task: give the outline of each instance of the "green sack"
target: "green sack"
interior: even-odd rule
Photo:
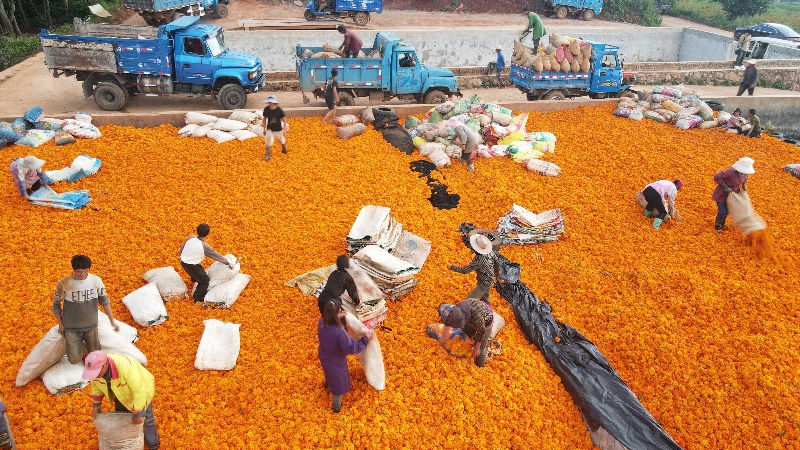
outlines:
[[[434,142],[442,144],[446,146],[448,146],[451,144],[451,140],[447,138],[441,137],[436,137],[434,141]]]
[[[413,116],[407,116],[405,120],[404,125],[406,129],[411,129],[415,128],[422,123],[422,121]]]
[[[471,118],[471,119],[467,121],[465,125],[471,130],[477,133],[481,128],[479,120],[476,118]]]
[[[479,105],[481,104],[481,100],[479,98],[477,94],[476,94],[469,98],[469,103],[475,105]]]
[[[428,120],[429,123],[437,123],[442,122],[443,119],[441,113],[435,110],[433,110]]]

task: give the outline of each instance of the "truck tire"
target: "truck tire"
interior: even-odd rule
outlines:
[[[594,18],[594,13],[592,9],[587,9],[581,12],[581,18],[585,21],[590,21]]]
[[[565,95],[562,91],[558,90],[554,90],[545,94],[540,98],[543,100],[565,100],[566,96]]]
[[[217,18],[224,18],[228,16],[228,8],[226,5],[222,4],[218,4],[214,7],[214,11]]]
[[[95,87],[93,96],[97,105],[104,110],[113,111],[120,110],[125,104],[127,102],[128,96],[124,88],[114,82],[101,82]]]
[[[316,18],[316,16],[308,9],[307,8],[304,12],[304,18],[308,21],[314,21]]]
[[[245,106],[247,99],[247,94],[243,87],[237,84],[227,84],[220,89],[218,95],[220,106],[224,109],[229,110],[240,109]]]
[[[441,104],[447,101],[448,99],[447,95],[443,92],[439,90],[432,90],[426,93],[423,100],[424,104]]]
[[[366,26],[369,20],[369,16],[368,13],[362,12],[357,12],[353,17],[354,22],[359,26]]]
[[[565,6],[561,6],[555,9],[555,17],[558,19],[566,19],[568,14],[568,10]]]
[[[348,92],[339,92],[339,101],[337,105],[342,107],[347,106],[355,106],[356,101],[354,96]]]

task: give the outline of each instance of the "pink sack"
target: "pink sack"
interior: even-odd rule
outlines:
[[[561,47],[556,48],[555,57],[558,62],[562,62],[565,57],[564,49]]]

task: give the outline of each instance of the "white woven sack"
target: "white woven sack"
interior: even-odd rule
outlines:
[[[160,294],[163,301],[169,301],[174,298],[184,298],[187,294],[187,287],[183,280],[172,266],[158,268],[149,270],[142,277],[145,282],[155,284]]]
[[[228,119],[231,120],[242,122],[246,124],[254,124],[258,123],[260,115],[255,112],[248,111],[242,110],[234,110],[231,114]]]
[[[138,424],[134,424],[132,418],[132,414],[124,412],[106,412],[98,415],[94,418],[94,424],[98,432],[98,436],[99,450],[142,450],[144,447],[144,440],[143,423]]]
[[[197,138],[207,137],[207,133],[213,129],[209,126],[198,126],[193,132],[190,137]]]
[[[345,126],[354,124],[359,122],[357,117],[354,115],[347,114],[343,115],[338,118],[340,122],[341,126]]]
[[[210,279],[209,284],[209,289],[210,289],[233,278],[240,270],[240,265],[233,254],[228,254],[224,257],[231,263],[232,268],[216,260],[206,271]]]
[[[375,282],[367,273],[353,262],[351,262],[350,267],[346,269],[353,279],[355,285],[361,302],[366,302],[379,300],[385,297],[379,286]]]
[[[494,339],[500,331],[506,324],[505,320],[496,312],[493,311],[493,318],[492,327],[490,333],[490,339]]]
[[[362,352],[358,353],[358,358],[361,364],[368,382],[371,386],[380,391],[385,389],[385,370],[382,351],[376,334],[369,342],[367,346]],[[348,332],[352,338],[357,340],[366,334],[369,329],[352,314],[348,312],[345,317],[348,328]]]
[[[259,137],[265,137],[265,129],[260,125],[249,125],[247,129],[254,134]]]
[[[211,125],[213,129],[228,132],[237,130],[241,130],[247,128],[248,124],[239,121],[227,119],[218,119]]]
[[[186,125],[191,124],[205,125],[216,121],[218,118],[214,116],[202,113],[196,112],[187,112],[185,115],[185,121]]]
[[[228,323],[213,319],[203,321],[205,328],[199,344],[194,365],[198,370],[230,370],[235,367],[240,350],[240,324]]]
[[[66,119],[62,129],[75,137],[90,139],[100,138],[102,135],[98,128],[89,123],[74,120],[70,119]]]
[[[230,308],[250,281],[251,277],[245,274],[237,273],[233,278],[210,289],[207,293],[204,299],[204,303],[208,303],[212,306],[224,308]]]
[[[168,319],[167,312],[158,290],[154,284],[146,284],[146,285],[125,296],[122,301],[128,308],[135,321],[141,326],[148,327],[158,325],[162,323]]]
[[[58,326],[56,325],[49,330],[37,344],[30,353],[21,366],[16,377],[16,386],[21,387],[26,385],[31,381],[37,378],[42,374],[50,367],[58,362],[66,353],[64,337],[58,331]]]
[[[420,156],[424,157],[428,157],[433,152],[438,150],[444,152],[447,147],[443,144],[435,142],[428,142],[420,144],[419,148],[420,152]]]
[[[199,126],[200,125],[194,124],[189,124],[181,128],[178,132],[178,136],[181,137],[191,137],[194,132]]]
[[[231,131],[230,134],[234,136],[237,140],[241,141],[245,141],[245,140],[257,137],[258,136],[254,133],[246,129],[242,129],[244,130],[239,130]]]
[[[732,220],[736,226],[741,230],[743,234],[748,235],[752,232],[762,230],[766,228],[766,223],[754,210],[747,191],[742,191],[738,193],[733,192],[729,193],[726,202]]]
[[[462,149],[460,146],[456,145],[450,145],[445,148],[445,152],[448,157],[455,159],[459,159],[462,155]]]
[[[70,364],[65,354],[57,363],[46,370],[42,375],[42,381],[49,392],[54,395],[67,394],[82,389],[88,385],[89,381],[82,378],[84,367],[83,363]]]
[[[410,273],[418,273],[420,269],[394,256],[384,249],[376,245],[369,245],[364,247],[355,254],[354,258],[364,262],[387,273],[393,274]]]
[[[237,139],[234,136],[227,132],[215,129],[211,129],[206,135],[208,137],[216,140],[219,144]]]
[[[365,124],[370,124],[374,122],[374,114],[372,106],[365,108],[363,112],[361,114],[361,122]]]
[[[115,322],[119,328],[118,334],[124,338],[126,342],[135,343],[139,337],[138,330],[130,325],[115,318]],[[98,329],[104,326],[112,329],[110,321],[107,315],[98,309]]]
[[[556,176],[560,174],[561,170],[558,166],[553,163],[531,158],[526,163],[526,168],[530,171],[537,173],[544,176]]]
[[[129,356],[144,365],[147,365],[147,358],[134,344],[129,341],[130,337],[122,332],[123,328],[120,325],[120,332],[116,332],[111,326],[109,322],[98,322],[98,338],[100,342],[101,350],[107,353],[118,354],[123,354]]]
[[[366,126],[361,123],[357,123],[352,125],[337,127],[337,134],[339,138],[345,140],[357,136],[362,135],[366,130]]]
[[[438,168],[450,165],[450,159],[444,151],[445,150],[437,150],[428,155],[429,160],[436,165],[437,169]]]

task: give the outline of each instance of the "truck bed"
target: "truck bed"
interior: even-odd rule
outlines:
[[[126,8],[138,11],[148,11],[157,12],[182,8],[188,5],[199,4],[204,7],[212,6],[216,3],[212,0],[125,0],[124,5]]]
[[[335,68],[339,71],[338,80],[340,88],[374,88],[382,85],[382,74],[383,58],[318,58],[302,57],[303,53],[308,49],[314,54],[324,51],[321,47],[303,47],[297,46],[297,69],[302,91],[312,91],[317,88],[323,87],[326,81],[330,76],[331,70]],[[365,54],[371,53],[373,49],[361,48]]]
[[[581,72],[575,73],[571,71],[567,73],[559,71],[546,71],[538,72],[528,67],[511,64],[509,76],[511,83],[529,90],[534,89],[534,90],[557,87],[583,89],[588,89],[590,76],[588,73]]]

